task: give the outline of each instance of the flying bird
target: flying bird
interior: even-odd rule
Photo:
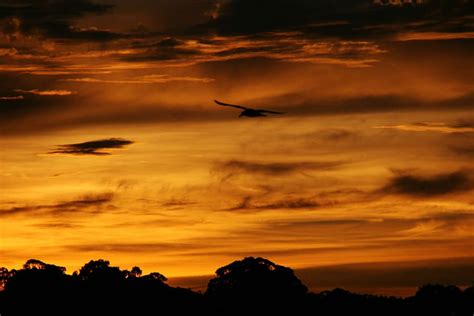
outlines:
[[[243,116],[250,117],[259,117],[268,116],[265,114],[285,114],[282,112],[277,112],[268,110],[260,109],[253,109],[238,105],[227,104],[219,101],[215,99],[215,103],[222,106],[234,107],[235,108],[241,109],[243,110],[239,116],[239,118]]]

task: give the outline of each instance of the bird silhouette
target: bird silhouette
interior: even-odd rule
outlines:
[[[265,114],[284,114],[283,112],[279,112],[261,109],[253,109],[238,105],[227,104],[219,101],[215,99],[215,103],[222,106],[234,107],[235,108],[241,109],[243,110],[239,116],[239,118],[243,116],[250,117],[263,117],[268,116]]]

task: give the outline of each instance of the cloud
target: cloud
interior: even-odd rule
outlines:
[[[14,107],[0,107],[0,124],[4,134],[14,134],[34,132],[48,130],[100,124],[108,124],[162,122],[195,122],[216,121],[230,118],[225,111],[215,111],[213,106],[202,106],[202,102],[209,102],[208,98],[197,101],[190,101],[189,106],[179,106],[169,101],[160,102],[159,106],[152,107],[139,99],[133,98],[140,111],[132,111],[130,107],[125,107],[122,100],[114,100],[109,106],[111,110],[106,113],[90,106],[89,111],[78,112],[77,108],[84,103],[85,94],[74,94],[68,97],[67,103],[62,102],[65,97],[43,97],[35,99],[28,98],[16,101],[22,106]],[[463,96],[440,101],[428,101],[404,95],[389,94],[385,95],[336,97],[312,96],[302,93],[272,97],[249,99],[247,104],[273,104],[272,108],[287,113],[285,117],[331,116],[336,115],[394,112],[401,111],[409,112],[438,110],[446,112],[471,109],[474,99],[474,94],[470,93]],[[38,117],[45,117],[53,113],[60,114],[56,120],[38,119]],[[463,132],[454,123],[449,125],[454,131]],[[222,81],[218,79],[217,84]]]
[[[459,146],[451,147],[452,152],[453,152],[459,155],[468,156],[474,156],[474,145],[470,145],[472,146]]]
[[[424,1],[420,3],[411,2],[400,5],[383,5],[381,1],[355,0],[342,2],[337,5],[328,0],[317,1],[307,0],[284,0],[278,1],[264,0],[256,2],[251,0],[229,0],[214,9],[209,21],[193,31],[212,32],[217,32],[224,35],[231,34],[251,34],[279,30],[303,30],[308,34],[321,37],[336,37],[343,38],[366,37],[377,37],[398,34],[407,31],[424,31],[452,33],[465,32],[473,27],[469,22],[469,17],[474,10],[471,1],[455,0],[447,2],[439,1]]]
[[[427,111],[431,110],[452,111],[456,109],[460,110],[465,109],[470,110],[474,101],[474,95],[471,91],[460,96],[439,100],[438,99],[432,100],[395,93],[385,94],[361,95],[342,97],[321,97],[307,96],[303,94],[298,94],[284,95],[266,99],[260,102],[270,103],[276,105],[285,104],[285,107],[279,107],[281,110],[287,112],[289,116],[293,113],[297,115],[342,115],[356,113],[377,113],[403,111]],[[455,124],[444,126],[428,126],[426,122],[422,123],[415,123],[413,129],[422,130],[443,130],[439,127],[450,127],[454,129],[461,127]],[[396,128],[399,126],[377,126],[380,128]],[[403,128],[410,128],[410,125],[403,125]],[[472,126],[464,126],[467,128],[472,128]]]
[[[263,203],[253,203],[254,197],[248,196],[243,198],[242,202],[234,207],[227,209],[227,211],[243,211],[247,210],[256,211],[270,210],[285,209],[310,209],[320,207],[321,203],[311,198],[291,198],[279,200],[271,202]]]
[[[23,100],[24,98],[24,96],[20,96],[22,95],[18,96],[4,96],[0,97],[0,100],[4,101],[8,101]]]
[[[114,198],[114,193],[103,193],[101,194],[96,194],[86,195],[78,199],[62,202],[55,204],[35,205],[15,207],[7,209],[0,209],[0,217],[3,217],[19,215],[26,215],[30,216],[35,215],[58,215],[78,213],[95,213],[101,211],[108,206],[108,205]]]
[[[16,89],[15,92],[28,94],[32,94],[42,96],[68,96],[74,94],[75,94],[75,92],[67,90],[37,90],[39,89],[28,90]]]
[[[467,133],[474,133],[474,125],[469,122],[456,124],[452,124],[452,125],[440,122],[418,122],[413,124],[405,125],[395,125],[377,126],[374,128],[381,129],[392,129],[404,131],[419,132],[436,132],[448,134]]]
[[[100,30],[95,28],[78,28],[71,24],[73,20],[87,15],[96,14],[104,14],[114,7],[112,5],[100,4],[94,1],[86,0],[80,0],[70,1],[62,0],[40,1],[4,1],[0,2],[0,29],[5,37],[11,40],[16,40],[22,37],[27,37],[38,36],[42,37],[69,40],[105,41],[119,38],[119,34],[104,30]]]
[[[377,56],[385,52],[376,43],[369,41],[327,41],[322,40],[316,41],[299,32],[272,32],[255,35],[215,37],[206,37],[182,40],[174,38],[168,38],[151,45],[139,45],[134,47],[135,53],[122,57],[127,61],[135,62],[158,61],[162,63],[186,66],[199,63],[225,61],[240,59],[261,58],[292,62],[306,62],[322,64],[334,64],[352,67],[368,67],[377,61]]]
[[[401,41],[424,41],[445,40],[449,40],[470,39],[474,39],[474,32],[447,33],[437,32],[409,32],[407,33],[401,34],[396,37],[396,40]]]
[[[274,176],[287,175],[292,173],[316,170],[328,170],[337,168],[345,163],[337,161],[307,162],[262,162],[254,161],[232,160],[218,163],[214,166],[216,171],[229,173],[231,175],[240,173],[257,174],[270,175]]]
[[[185,82],[208,83],[215,81],[214,79],[210,78],[204,78],[185,76],[186,77],[163,75],[158,75],[146,75],[141,77],[137,77],[132,79],[114,80],[110,79],[90,78],[76,78],[64,79],[61,81],[71,82],[94,83],[122,84],[157,84],[173,82],[179,82],[177,81]]]
[[[65,249],[74,251],[85,252],[100,252],[123,253],[171,253],[202,249],[208,249],[213,247],[198,244],[178,243],[175,242],[171,243],[158,242],[142,243],[118,243],[82,244],[65,246]]]
[[[271,220],[262,224],[261,233],[283,230],[290,233],[299,231],[314,230],[324,231],[334,229],[334,226],[348,227],[346,226],[357,227],[360,232],[377,230],[386,234],[398,234],[403,231],[405,237],[407,232],[413,232],[413,229],[427,223],[437,223],[437,228],[444,229],[451,229],[467,222],[474,220],[474,214],[467,211],[456,211],[452,212],[430,213],[411,218],[409,217],[404,218],[362,217],[348,217],[328,219],[324,217],[316,218],[296,218],[288,220]],[[357,239],[360,237],[364,238],[367,236],[363,234],[358,237],[354,235],[350,238]]]
[[[117,138],[112,138],[108,139],[104,139],[73,144],[60,145],[54,150],[47,154],[57,154],[80,155],[90,155],[97,156],[110,155],[111,153],[102,150],[113,149],[120,149],[125,147],[134,143],[134,142],[129,140]]]
[[[468,172],[462,171],[457,171],[457,172],[441,174],[433,176],[425,177],[414,175],[396,175],[391,181],[379,191],[388,194],[400,194],[418,197],[423,197],[438,196],[447,194],[463,192],[471,190],[474,186],[474,182]]]

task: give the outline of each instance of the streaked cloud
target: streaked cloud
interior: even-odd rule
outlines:
[[[66,90],[41,90],[37,89],[29,90],[16,89],[15,92],[27,94],[32,94],[42,96],[68,96],[76,93],[77,92]]]
[[[24,98],[24,96],[20,96],[22,95],[18,96],[2,96],[1,95],[0,100],[7,101],[23,100]]]
[[[105,150],[116,149],[120,149],[125,147],[134,143],[134,142],[129,140],[118,138],[112,138],[108,139],[104,139],[73,144],[60,145],[54,150],[47,154],[60,154],[73,155],[84,156],[82,155],[100,156],[111,155],[110,151],[103,151]]]
[[[286,175],[297,172],[302,172],[314,170],[328,170],[340,167],[346,163],[337,161],[293,162],[275,162],[232,160],[231,160],[228,161],[216,163],[215,170],[221,172],[232,174],[242,173],[255,174],[272,175],[276,176],[281,175]]]
[[[92,214],[100,212],[109,206],[114,197],[114,193],[102,193],[100,194],[96,194],[86,195],[77,199],[61,202],[54,204],[18,206],[4,209],[0,209],[0,217],[21,216],[27,216],[31,217],[40,216],[61,216],[78,215],[86,213],[88,214]]]
[[[120,84],[157,84],[175,82],[179,81],[184,82],[209,83],[215,81],[214,79],[210,78],[188,77],[175,77],[167,75],[158,75],[147,75],[140,77],[136,78],[119,80],[115,80],[96,78],[78,78],[64,79],[63,81],[71,82],[92,83],[97,83]]]
[[[402,41],[426,41],[447,40],[471,39],[474,39],[474,32],[465,32],[453,33],[431,32],[415,32],[413,33],[404,33],[397,36],[395,40]]]
[[[319,202],[315,199],[309,198],[291,198],[274,201],[260,202],[255,202],[253,197],[248,196],[243,198],[242,202],[234,207],[227,209],[229,211],[254,211],[273,210],[284,209],[288,210],[299,209],[311,209],[316,208],[321,206],[321,202]]]
[[[419,132],[436,132],[449,134],[458,133],[474,133],[474,128],[472,124],[464,125],[455,124],[451,125],[445,123],[439,122],[418,122],[420,123],[415,123],[408,125],[379,126],[374,127],[380,129],[392,129],[404,131]]]
[[[375,43],[368,41],[341,41],[337,42],[325,41],[316,41],[306,38],[303,33],[295,32],[274,32],[261,34],[257,36],[241,36],[213,37],[202,39],[182,40],[175,38],[164,39],[154,44],[143,47],[137,46],[135,54],[124,56],[124,60],[139,62],[151,61],[184,66],[200,63],[229,61],[238,59],[259,58],[267,58],[277,60],[300,63],[305,62],[320,64],[334,64],[352,67],[367,67],[378,61],[377,56],[386,52]]]

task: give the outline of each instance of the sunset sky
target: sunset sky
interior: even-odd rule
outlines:
[[[145,272],[157,271],[169,277],[212,275],[218,267],[246,256],[261,256],[298,270],[304,281],[315,288],[365,288],[381,294],[401,287],[412,288],[424,281],[470,285],[474,277],[474,0],[340,0],[0,0],[0,265],[16,269],[30,257],[67,267],[69,274],[91,259],[105,258],[124,269],[138,264]],[[238,118],[239,110],[216,105],[213,99],[286,113],[262,118]]]

